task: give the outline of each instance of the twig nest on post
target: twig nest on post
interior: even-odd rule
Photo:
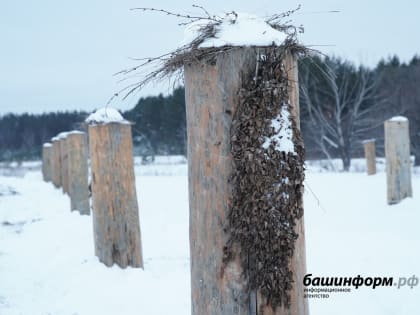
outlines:
[[[89,115],[85,122],[91,125],[102,124],[114,123],[118,123],[129,124],[129,122],[123,118],[123,116],[116,109],[109,107],[105,107],[99,109],[93,113]]]

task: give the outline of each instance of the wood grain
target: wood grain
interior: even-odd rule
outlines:
[[[95,244],[95,251],[101,262],[109,266],[116,262],[122,268],[129,266],[142,268],[143,266],[140,231],[137,196],[136,191],[133,160],[131,126],[128,124],[111,123],[103,125],[89,125],[89,144],[91,161],[92,183],[92,197]]]
[[[404,198],[412,196],[411,171],[410,154],[409,125],[409,121],[397,121],[387,120],[384,125],[385,131],[385,150],[386,160],[387,182],[387,200],[388,204],[395,204],[399,202]]]
[[[69,133],[67,137],[68,168],[68,175],[69,191],[71,210],[77,210],[82,214],[89,215],[90,213],[88,177],[88,161],[87,138],[85,133]]]

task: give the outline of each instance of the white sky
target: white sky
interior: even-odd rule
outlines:
[[[214,13],[233,10],[261,15],[269,15],[295,8],[300,3],[303,7],[293,18],[294,24],[303,24],[306,30],[300,41],[308,45],[321,45],[316,48],[325,53],[337,55],[373,67],[381,58],[396,54],[404,61],[410,60],[415,53],[420,54],[420,2],[415,0],[386,1],[382,0],[363,0],[343,1],[321,0],[284,1],[274,0],[233,1],[219,0],[208,1],[118,0],[78,0],[68,1],[46,0],[1,0],[0,12],[0,115],[9,112],[39,112],[78,109],[90,110],[103,106],[112,95],[125,86],[112,74],[135,64],[128,57],[143,57],[156,56],[174,49],[182,39],[183,27],[178,26],[178,19],[157,13],[130,11],[132,7],[156,7],[181,12],[191,12],[193,3],[202,5]],[[125,101],[117,100],[111,104],[121,110],[129,109],[135,105],[139,97],[171,92],[172,85],[161,84],[157,86],[149,86]],[[338,9],[340,13],[315,13]]]

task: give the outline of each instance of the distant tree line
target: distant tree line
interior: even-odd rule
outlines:
[[[308,158],[342,158],[344,169],[349,169],[351,158],[363,155],[362,139],[376,138],[378,154],[383,154],[383,121],[395,115],[404,115],[410,119],[410,129],[411,151],[416,157],[416,164],[420,163],[420,91],[418,87],[420,80],[420,57],[416,56],[409,63],[403,63],[396,57],[380,61],[374,69],[358,67],[347,61],[337,58],[324,57],[306,58],[300,61],[299,68],[301,116],[301,124]],[[135,154],[147,157],[169,154],[186,154],[185,90],[181,87],[174,90],[173,94],[166,96],[162,95],[140,98],[134,108],[123,113],[124,117],[133,122],[133,137],[135,148]],[[87,116],[87,112],[58,112],[38,115],[26,114],[19,115],[9,114],[0,117],[0,160],[21,160],[39,158],[42,143],[47,142],[59,132],[82,128],[81,124]]]

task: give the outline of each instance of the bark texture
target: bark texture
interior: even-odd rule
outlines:
[[[88,178],[88,161],[87,138],[85,133],[80,132],[78,133],[69,133],[67,137],[68,166],[69,186],[69,193],[71,205],[71,210],[77,210],[82,214],[89,215],[90,213]]]
[[[54,139],[53,141],[52,139],[53,149],[52,170],[53,183],[56,188],[62,187],[61,186],[61,172],[62,174],[61,165],[61,148],[59,139]]]
[[[387,200],[388,204],[395,204],[399,202],[404,198],[412,196],[411,171],[410,154],[409,125],[408,120],[404,121],[399,121],[387,120],[385,123],[385,150],[386,160],[387,182]]]
[[[42,168],[43,180],[47,182],[52,181],[52,170],[53,148],[51,143],[45,143],[42,148]]]
[[[68,136],[64,137],[59,140],[60,146],[60,151],[61,163],[60,161],[61,169],[61,184],[63,193],[68,194],[69,190],[68,189],[69,178],[68,177],[68,162],[67,141],[67,137]]]
[[[372,175],[376,174],[376,151],[375,140],[367,140],[363,142],[365,155],[367,167],[367,173],[368,175]]]
[[[110,266],[116,263],[123,268],[130,266],[143,268],[138,207],[136,192],[133,160],[131,126],[123,123],[109,123],[109,124],[89,126],[89,142],[91,162],[92,181],[91,185],[92,189],[93,221],[94,225],[95,247],[96,254],[105,265]]]
[[[232,186],[233,164],[231,133],[233,117],[238,109],[241,89],[245,81],[249,79],[249,73],[256,73],[256,50],[252,48],[242,48],[219,54],[213,58],[199,61],[185,65],[185,79],[187,114],[189,170],[191,276],[192,314],[207,314],[222,315],[227,314],[283,314],[307,314],[307,304],[303,297],[302,281],[305,269],[303,218],[298,221],[295,228],[299,236],[296,249],[290,262],[290,267],[293,273],[293,287],[290,292],[292,306],[273,310],[260,290],[253,290],[249,284],[248,268],[244,269],[240,254],[243,249],[236,242],[230,243],[231,254],[229,258],[224,260],[223,248],[228,244],[231,234],[226,224],[232,207],[234,187]],[[298,106],[292,99],[298,99],[294,93],[291,99],[291,106]],[[289,75],[298,75],[292,71]]]

